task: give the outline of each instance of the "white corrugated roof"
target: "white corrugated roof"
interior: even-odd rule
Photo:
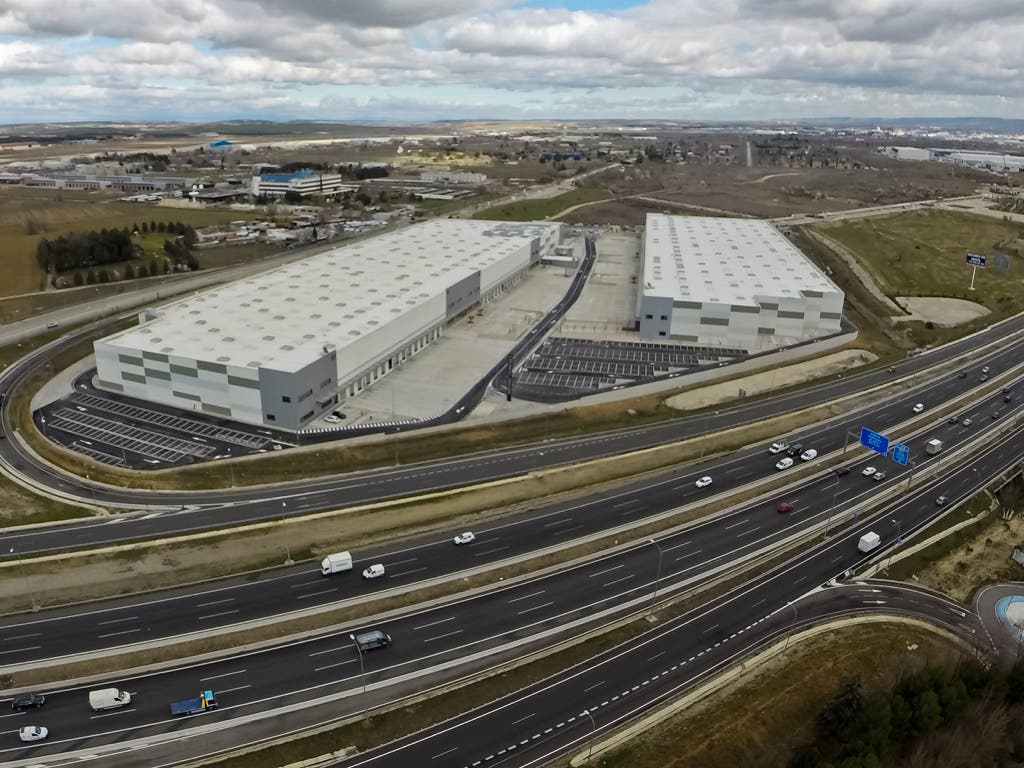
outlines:
[[[346,246],[253,277],[208,290],[159,309],[159,318],[103,339],[116,346],[244,367],[266,366],[279,370],[297,370],[322,354],[324,344],[334,345],[342,355],[344,347],[383,325],[398,320],[402,315],[478,270],[499,261],[536,237],[544,229],[559,225],[548,223],[515,223],[447,219],[428,222]]]
[[[648,214],[646,218],[644,278],[644,292],[649,295],[670,296],[677,300],[750,306],[765,298],[800,298],[802,289],[831,293],[840,291],[829,279],[777,230],[766,221],[732,218]]]

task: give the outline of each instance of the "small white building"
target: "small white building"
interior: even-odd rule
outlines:
[[[421,181],[434,184],[481,184],[486,183],[487,179],[486,174],[478,173],[455,171],[428,171],[421,173]]]
[[[757,220],[648,214],[643,245],[643,275],[638,303],[640,337],[652,340],[668,340],[748,350],[757,350],[831,334],[840,330],[844,299],[843,292],[769,223]]]

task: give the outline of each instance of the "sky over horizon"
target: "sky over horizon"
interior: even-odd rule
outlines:
[[[845,116],[965,116],[1024,117],[1024,3],[1020,0],[479,0],[135,0],[0,0],[0,122],[259,119],[384,120],[595,118],[711,120],[759,120]]]

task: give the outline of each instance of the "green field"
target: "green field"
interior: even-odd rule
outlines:
[[[935,296],[967,299],[982,304],[1000,316],[1024,309],[1024,226],[995,218],[942,211],[915,211],[887,217],[873,217],[819,226],[821,231],[853,252],[883,290],[890,296]],[[988,255],[989,269],[978,269],[974,291],[969,290],[972,269],[964,263],[968,251]],[[996,269],[996,254],[1007,254],[1010,258],[1009,270]]]
[[[556,215],[569,208],[581,204],[609,198],[611,194],[602,187],[588,184],[557,196],[549,198],[521,200],[481,211],[473,217],[477,219],[516,221],[528,221],[543,220]]]
[[[11,187],[0,189],[0,265],[5,275],[4,285],[0,287],[0,296],[9,296],[40,291],[43,287],[44,277],[35,260],[36,245],[41,237],[52,239],[71,232],[121,228],[145,221],[183,222],[197,228],[214,224],[224,224],[237,220],[254,218],[254,214],[225,209],[185,209],[121,202],[107,193]]]

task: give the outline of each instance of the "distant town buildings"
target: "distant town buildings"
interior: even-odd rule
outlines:
[[[153,176],[134,174],[103,175],[80,173],[10,172],[0,172],[0,184],[60,189],[94,190],[105,189],[123,192],[158,192],[184,189],[191,181],[181,177]]]
[[[253,176],[251,190],[253,195],[280,198],[292,191],[302,196],[316,195],[324,197],[331,197],[351,191],[358,191],[358,186],[346,184],[341,175],[322,173],[310,169],[291,173],[275,173]]]
[[[1024,156],[992,152],[955,149],[913,147],[905,146],[888,146],[878,149],[883,155],[899,160],[922,161],[932,160],[957,164],[999,172],[1024,172]]]

